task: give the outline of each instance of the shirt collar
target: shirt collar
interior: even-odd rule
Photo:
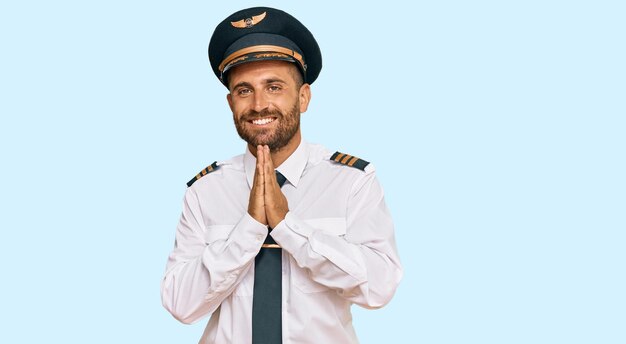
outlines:
[[[301,142],[294,152],[279,166],[276,169],[286,177],[287,181],[295,187],[297,187],[300,179],[305,168],[309,157],[309,151],[308,144],[301,138]],[[256,159],[249,150],[247,144],[244,156],[244,166],[247,180],[250,188],[252,188],[256,166]]]

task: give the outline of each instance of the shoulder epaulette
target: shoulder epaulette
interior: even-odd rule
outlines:
[[[352,167],[354,167],[364,171],[369,162],[353,156],[336,151],[330,158],[330,160]]]
[[[204,176],[218,169],[217,161],[212,164],[208,166],[197,174],[197,175],[188,182],[187,181],[187,186],[191,188],[192,184]]]

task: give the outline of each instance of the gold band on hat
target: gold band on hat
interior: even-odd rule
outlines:
[[[221,63],[218,68],[221,73],[227,65],[232,62],[236,59],[244,55],[257,52],[273,52],[282,53],[291,57],[295,59],[301,66],[306,71],[306,67],[302,55],[293,50],[283,47],[272,45],[258,45],[244,48],[234,52],[225,58]]]

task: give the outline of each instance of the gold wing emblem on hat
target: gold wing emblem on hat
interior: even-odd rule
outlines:
[[[231,25],[236,28],[249,28],[261,22],[266,16],[266,12],[262,12],[264,13],[254,16],[251,17],[253,18],[248,18],[240,20],[235,22],[231,22]]]

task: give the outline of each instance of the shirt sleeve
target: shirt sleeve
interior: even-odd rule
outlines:
[[[346,235],[336,235],[311,226],[291,212],[287,214],[286,218],[269,233],[281,247],[292,255],[299,266],[307,271],[311,279],[318,283],[335,290],[343,297],[366,308],[379,308],[388,303],[394,294],[403,274],[395,243],[393,222],[384,200],[382,189],[373,172],[365,175],[355,183],[348,201],[346,213]]]
[[[161,295],[163,305],[175,318],[184,323],[192,323],[215,311],[226,297],[230,295],[251,266],[267,234],[267,227],[253,219],[246,211],[236,225],[216,230],[213,234],[210,227],[205,229],[203,218],[197,196],[190,187],[185,194],[182,214],[177,228],[175,246],[169,257],[166,268],[166,272],[161,284]]]

